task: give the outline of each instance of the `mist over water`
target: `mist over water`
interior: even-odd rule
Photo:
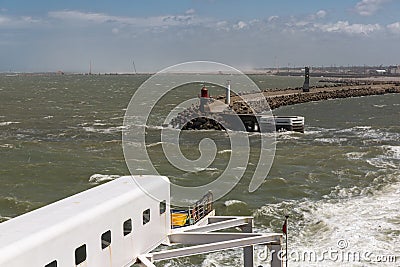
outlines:
[[[277,115],[300,115],[306,118],[306,133],[278,133],[275,159],[268,177],[261,187],[253,193],[248,192],[248,186],[258,160],[259,134],[249,133],[251,146],[250,162],[241,181],[229,194],[215,204],[217,214],[230,215],[254,215],[256,231],[280,232],[285,214],[289,214],[289,249],[293,251],[315,250],[321,252],[330,248],[336,248],[338,240],[346,240],[350,251],[367,251],[385,255],[400,255],[400,95],[376,96],[315,102],[281,108],[273,111]],[[65,197],[129,173],[124,160],[121,145],[121,132],[125,110],[134,92],[148,76],[30,76],[0,77],[0,221],[6,220]],[[216,179],[225,169],[231,153],[229,139],[226,133],[215,131],[186,132],[181,134],[180,147],[184,155],[191,159],[199,158],[198,144],[205,136],[216,141],[218,152],[215,160],[207,169],[186,173],[178,170],[168,163],[163,154],[160,137],[160,116],[166,116],[175,104],[198,95],[200,87],[194,85],[179,89],[164,97],[150,119],[151,125],[146,128],[146,143],[151,159],[159,172],[167,176],[176,184],[192,186],[204,184]],[[156,266],[236,266],[241,262],[242,250],[237,250],[160,263]],[[262,88],[281,88],[301,86],[301,78],[256,75],[250,77]],[[322,266],[311,262],[301,263],[292,261],[291,266]],[[358,263],[350,262],[341,266],[373,266],[375,263]],[[223,94],[223,90],[210,87],[211,95]],[[146,173],[138,161],[137,174]],[[323,266],[338,266],[338,263],[327,261]],[[268,267],[268,262],[257,259],[258,264]]]

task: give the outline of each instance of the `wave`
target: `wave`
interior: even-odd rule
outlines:
[[[152,147],[160,145],[161,145],[165,142],[157,142],[155,143],[147,144],[146,147]]]
[[[400,160],[400,146],[396,146],[384,145],[383,147],[386,151],[386,156],[387,156],[394,159]]]
[[[376,143],[380,143],[383,141],[396,141],[400,140],[400,133],[390,130],[383,128],[373,128],[370,126],[357,126],[353,127],[339,130],[336,130],[334,134],[342,136],[345,134],[347,138],[356,138],[363,141],[364,145],[368,145]]]
[[[316,138],[315,141],[323,143],[334,144],[339,144],[347,141],[349,139],[345,138]]]
[[[327,194],[318,199],[305,198],[297,200],[285,200],[279,203],[267,204],[254,211],[253,215],[260,224],[255,231],[270,232],[280,232],[285,214],[289,214],[289,250],[293,253],[313,252],[321,255],[328,250],[335,250],[349,252],[372,253],[372,255],[400,255],[400,235],[400,217],[399,213],[400,201],[400,170],[399,166],[400,154],[400,146],[394,145],[375,146],[372,151],[351,152],[345,153],[348,160],[359,160],[374,164],[377,170],[372,169],[364,174],[366,179],[375,178],[366,185],[358,185],[347,187],[337,185]],[[291,262],[291,266],[315,266],[323,262],[312,262],[304,261]],[[350,262],[345,266],[376,266],[374,262]],[[324,261],[322,266],[338,266],[338,262]],[[267,262],[263,262],[256,259],[256,263],[265,266]],[[344,241],[346,248],[342,250],[340,246]],[[222,254],[217,257],[219,262],[225,262],[221,259]]]
[[[377,168],[384,169],[391,168],[395,169],[399,169],[400,165],[400,146],[383,145],[383,146],[379,147],[383,150],[383,154],[373,158],[368,159],[367,162],[368,163],[373,166]]]
[[[12,144],[0,144],[0,148],[8,148],[11,149],[16,147]]]
[[[227,150],[223,150],[216,152],[219,154],[233,153],[232,152],[232,150],[230,149],[225,149]]]
[[[92,126],[105,126],[108,124],[100,122],[96,122],[92,124],[94,125]]]
[[[95,183],[95,184],[107,181],[114,180],[122,176],[118,175],[114,175],[98,174],[97,174],[92,174],[89,179],[89,183]]]
[[[106,128],[96,128],[92,126],[87,126],[82,128],[88,132],[101,133],[105,134],[109,134],[123,131],[123,130],[127,128],[124,126],[118,126]],[[92,124],[95,126],[96,122],[95,124]]]
[[[20,124],[20,122],[15,122],[17,121],[13,122],[15,121],[8,121],[6,122],[0,122],[0,126],[7,126],[13,124]]]
[[[158,130],[162,130],[166,128],[173,130],[175,128],[167,127],[159,126],[149,125],[145,125],[146,130],[147,129]]]
[[[388,106],[384,104],[381,105],[375,104],[374,104],[373,107],[381,108],[386,107]]]
[[[345,154],[347,158],[347,159],[352,160],[358,160],[363,158],[363,157],[369,153],[366,152],[349,152]]]
[[[352,193],[357,188],[342,189],[344,198],[338,199],[329,198],[316,201],[311,200],[287,201],[275,204],[266,205],[255,211],[254,216],[270,218],[275,226],[268,226],[260,230],[264,232],[269,231],[273,232],[280,228],[284,219],[284,210],[289,211],[289,216],[288,234],[291,253],[314,252],[321,256],[326,250],[341,250],[339,242],[346,242],[346,251],[350,252],[371,253],[378,255],[398,255],[400,251],[399,243],[400,237],[397,233],[400,231],[400,217],[398,211],[400,200],[398,196],[400,192],[400,182],[389,184],[380,190],[360,196],[354,197]],[[292,262],[292,266],[301,266],[295,264],[305,264],[312,267],[316,262],[303,261],[303,262]],[[337,262],[324,261],[323,266],[338,266]],[[362,262],[362,266],[374,266],[373,262]],[[348,262],[351,266],[355,266],[353,262]]]
[[[224,202],[224,205],[227,207],[237,204],[241,204],[248,205],[244,202],[239,200],[228,200]]]
[[[194,168],[196,172],[209,171],[219,171],[219,170],[218,168],[210,167],[204,168],[198,167],[196,167]]]
[[[301,135],[299,133],[291,131],[280,131],[276,132],[276,138],[278,141],[281,140],[297,140],[301,138]]]

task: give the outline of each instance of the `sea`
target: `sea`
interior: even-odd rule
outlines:
[[[251,146],[249,163],[243,177],[233,190],[213,204],[218,215],[254,215],[254,231],[281,233],[285,215],[289,215],[287,234],[289,266],[400,266],[400,94],[384,95],[330,100],[283,107],[272,111],[276,115],[297,115],[305,117],[305,133],[283,132],[276,133],[276,150],[272,166],[263,184],[254,192],[248,192],[248,185],[258,161],[260,133],[247,133]],[[124,158],[121,138],[124,116],[130,100],[139,87],[150,75],[96,75],[0,74],[0,223],[53,202],[130,173]],[[189,159],[199,158],[199,142],[206,138],[216,140],[217,152],[216,159],[207,168],[186,172],[175,170],[163,155],[160,137],[161,125],[160,114],[166,116],[176,104],[197,95],[201,87],[195,83],[167,94],[158,105],[146,128],[146,146],[158,172],[177,184],[197,186],[215,179],[224,172],[232,152],[228,135],[221,131],[192,131],[181,134],[181,152]],[[199,266],[204,267],[241,266],[243,250],[237,249],[155,263],[159,266]],[[304,80],[300,77],[281,77],[259,74],[248,76],[262,89],[300,87]],[[254,256],[256,266],[269,266],[270,253],[262,246],[256,246]],[[210,94],[223,94],[223,89],[209,85]],[[312,85],[318,84],[319,78],[311,78]],[[137,168],[137,174],[146,174],[146,170]]]

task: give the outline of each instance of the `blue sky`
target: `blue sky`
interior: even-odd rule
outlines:
[[[43,0],[32,1],[12,0],[0,0],[0,71],[87,71],[91,60],[94,72],[131,72],[133,59],[139,72],[153,72],[181,62],[197,60],[209,60],[228,64],[243,70],[259,67],[319,65],[376,65],[400,64],[400,0],[323,0],[296,1],[282,0],[278,1],[258,0],[173,0],[165,1],[149,0],[145,1],[125,0],[106,1],[102,0],[73,0],[65,1]]]

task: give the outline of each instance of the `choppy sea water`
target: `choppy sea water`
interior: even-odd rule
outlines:
[[[273,112],[278,115],[301,115],[306,117],[306,133],[278,133],[277,138],[277,149],[273,165],[267,179],[255,193],[247,193],[248,184],[257,161],[259,134],[248,134],[252,147],[249,165],[242,180],[229,194],[215,204],[218,214],[255,216],[255,231],[280,232],[285,214],[289,214],[289,246],[291,266],[375,266],[374,262],[347,260],[340,262],[328,259],[321,262],[311,259],[301,261],[296,253],[313,252],[321,258],[325,251],[372,253],[371,257],[381,255],[400,255],[400,95],[385,95],[309,103],[281,108]],[[22,76],[8,77],[2,74],[0,85],[0,221],[6,220],[65,197],[128,173],[121,148],[121,136],[123,117],[130,99],[137,88],[149,76]],[[211,131],[188,132],[182,135],[181,145],[182,153],[192,160],[200,155],[195,148],[201,139],[208,137],[216,141],[218,148],[217,158],[206,170],[184,173],[172,168],[163,157],[159,137],[160,129],[155,118],[154,125],[147,128],[147,149],[159,172],[178,184],[197,185],[217,178],[225,168],[231,152],[228,137],[223,132]],[[159,263],[158,266],[238,266],[242,259],[241,249]],[[282,88],[301,85],[301,78],[275,77],[256,75],[251,78],[262,88]],[[169,113],[170,103],[176,103],[198,94],[198,87],[167,96],[156,110],[158,114]],[[269,266],[262,256],[262,248],[256,248],[256,261],[258,265]],[[347,246],[344,250],[339,247],[345,242]],[[138,172],[145,172],[138,164]],[[388,262],[387,266],[397,266]]]

